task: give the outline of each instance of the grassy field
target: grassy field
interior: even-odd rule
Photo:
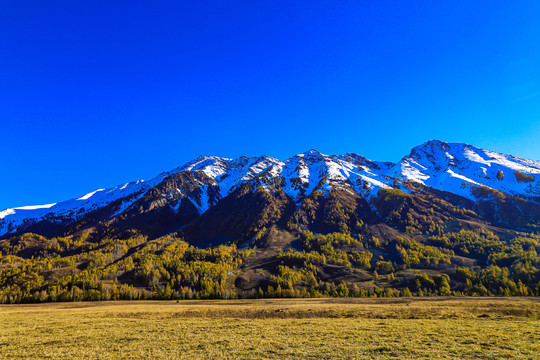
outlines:
[[[540,299],[528,298],[440,298],[402,299],[343,299],[211,301],[64,303],[0,306],[0,359],[238,359],[282,358],[286,359],[540,359]]]

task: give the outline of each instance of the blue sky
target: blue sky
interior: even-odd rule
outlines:
[[[379,1],[357,0],[332,2],[292,1],[108,1],[2,2],[0,14],[0,208],[54,202],[79,196],[96,189],[138,179],[147,179],[202,154],[231,157],[265,154],[283,159],[312,148],[328,154],[355,152],[376,160],[397,161],[413,147],[429,139],[471,143],[489,149],[540,160],[540,1]]]

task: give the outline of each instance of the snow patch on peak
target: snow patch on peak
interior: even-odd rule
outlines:
[[[88,199],[98,192],[106,190],[104,189],[98,189],[83,196],[77,199],[78,200],[86,200]],[[121,189],[124,189],[127,185],[126,183]]]
[[[12,208],[9,208],[2,211],[0,211],[0,219],[2,219],[7,216],[9,215],[13,215],[22,211],[37,210],[49,209],[50,208],[56,205],[56,203],[52,203],[50,204],[38,205],[24,206]]]
[[[2,219],[7,216],[10,215],[15,214],[15,210],[11,208],[10,208],[0,211],[0,219]]]
[[[303,153],[304,156],[323,156],[323,157],[327,156],[318,151],[314,149],[311,149]]]
[[[17,207],[13,209],[15,210],[32,210],[43,209],[47,209],[55,205],[56,205],[56,203],[50,203],[52,204],[37,205],[27,206]]]

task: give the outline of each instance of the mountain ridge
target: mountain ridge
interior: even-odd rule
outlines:
[[[312,149],[283,161],[269,156],[241,157],[234,159],[202,155],[170,171],[166,171],[147,181],[141,180],[127,183],[106,189],[98,189],[80,197],[53,204],[10,208],[0,211],[0,236],[17,232],[39,221],[65,222],[70,223],[80,219],[90,212],[97,211],[115,202],[115,208],[108,216],[115,217],[128,210],[150,190],[175,174],[187,172],[204,174],[205,179],[195,179],[201,192],[188,197],[201,215],[219,200],[227,196],[240,185],[263,175],[278,182],[285,193],[297,203],[317,189],[328,191],[335,189],[343,189],[361,194],[370,203],[380,189],[397,188],[408,193],[402,186],[395,186],[395,181],[410,181],[476,201],[475,187],[492,189],[536,203],[540,200],[540,161],[531,160],[482,149],[466,143],[448,143],[438,140],[430,140],[415,147],[397,163],[373,161],[355,153],[348,153],[344,155],[326,155]],[[516,177],[519,171],[528,181],[521,181]],[[177,188],[178,196],[185,197],[181,190]],[[175,194],[169,193],[161,195],[171,198]],[[496,178],[501,170],[503,179]],[[260,185],[267,186],[264,180]],[[213,195],[209,195],[210,187]]]

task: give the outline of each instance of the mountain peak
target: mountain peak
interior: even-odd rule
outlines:
[[[420,153],[431,153],[442,150],[445,150],[450,147],[450,144],[441,140],[433,139],[425,142],[419,145],[414,147],[411,151],[411,154]]]
[[[306,151],[303,153],[297,155],[297,156],[302,157],[322,157],[327,156],[314,149],[309,149],[311,150]]]

